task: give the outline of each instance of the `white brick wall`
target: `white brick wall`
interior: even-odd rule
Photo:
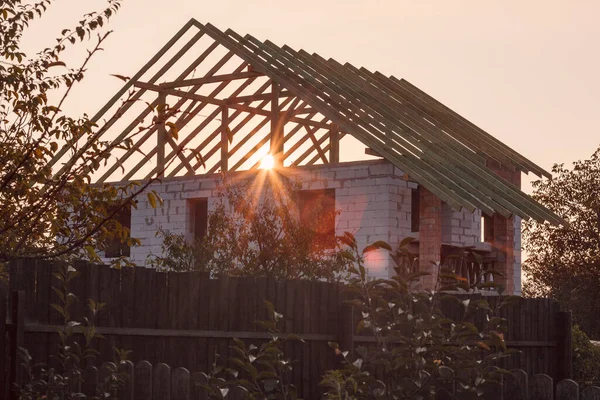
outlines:
[[[443,202],[442,209],[442,241],[444,244],[461,245],[474,245],[481,241],[481,210],[476,210],[473,214],[467,210],[457,211],[447,204]]]
[[[411,232],[411,188],[415,188],[417,184],[405,180],[404,172],[385,161],[377,160],[337,164],[332,166],[324,165],[283,169],[280,173],[302,183],[302,190],[334,188],[336,192],[336,208],[341,211],[336,221],[336,234],[342,234],[346,231],[353,233],[357,239],[360,249],[377,240],[383,240],[394,246]],[[161,228],[179,234],[189,234],[190,220],[189,199],[208,198],[209,213],[214,207],[217,187],[221,178],[218,174],[175,178],[158,183],[148,189],[155,190],[164,200],[163,206],[156,209],[151,208],[144,195],[140,197],[138,208],[132,210],[131,236],[141,239],[143,245],[131,249],[131,259],[140,265],[144,264],[149,254],[160,254],[160,239],[155,236],[157,230]],[[470,245],[480,241],[481,233],[481,212],[456,211],[444,204],[443,209],[443,243]],[[391,261],[387,252],[374,252],[367,257],[366,263],[372,276],[385,277],[391,275]],[[247,172],[231,173],[231,179],[255,179],[257,172]],[[519,231],[515,236],[515,248],[520,249],[520,222],[515,221],[515,229]],[[514,270],[520,272],[520,252]],[[517,288],[520,293],[520,281]]]

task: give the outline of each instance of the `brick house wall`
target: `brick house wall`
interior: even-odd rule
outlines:
[[[405,173],[385,160],[373,160],[334,164],[284,168],[280,172],[294,181],[301,182],[302,190],[335,189],[335,207],[340,213],[336,218],[336,234],[340,235],[347,231],[354,234],[361,249],[368,244],[378,240],[386,241],[394,247],[404,238],[411,235],[411,193],[418,185],[406,179]],[[141,239],[142,245],[131,249],[131,260],[140,265],[144,265],[149,255],[161,253],[161,238],[155,235],[159,228],[178,234],[191,235],[191,199],[208,198],[208,212],[213,209],[217,199],[216,190],[222,177],[218,174],[166,179],[149,187],[162,197],[164,204],[154,209],[150,206],[145,196],[140,197],[137,209],[131,209],[131,236]],[[458,245],[472,245],[481,241],[481,212],[455,211],[421,187],[421,218],[419,238],[421,243],[420,268],[429,269],[430,261],[440,261],[435,249],[440,247],[442,242]],[[389,277],[393,271],[391,260],[386,251],[369,253],[366,264],[372,277]],[[252,180],[261,172],[244,171],[229,174],[231,179]],[[512,236],[516,245],[520,238],[520,227],[515,223]],[[515,257],[514,276],[520,276],[520,259]]]

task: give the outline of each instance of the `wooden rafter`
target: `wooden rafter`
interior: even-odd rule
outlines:
[[[139,121],[143,120],[150,114],[152,109],[158,105],[158,99],[151,106],[143,110],[114,140],[118,142],[123,140],[129,133],[139,125]],[[214,42],[187,68],[178,77],[183,78],[189,74],[209,56],[219,45]],[[119,158],[122,165],[132,154],[138,151],[141,145],[156,131],[156,127],[153,127],[140,139],[136,142],[135,146]],[[110,177],[119,166],[115,164],[98,179],[98,182],[103,182]],[[185,100],[181,100],[172,108],[176,109],[184,104]],[[122,180],[127,180],[131,178],[135,172],[131,173],[132,169]],[[215,73],[218,69],[213,68],[205,75],[209,76]],[[232,52],[228,52],[224,59],[229,59],[234,56]],[[177,59],[183,56],[187,50],[176,54]],[[193,92],[199,90],[201,86],[195,86],[190,90]],[[134,95],[134,99],[142,91],[140,91]],[[168,68],[166,68],[161,75],[165,73]],[[141,167],[139,163],[136,167]],[[105,129],[104,125],[101,130]],[[244,63],[244,66],[248,64]]]
[[[270,140],[271,151],[280,165],[310,139],[309,148],[293,161],[293,165],[340,162],[339,140],[348,133],[408,174],[419,183],[453,207],[472,211],[478,208],[488,214],[497,213],[509,218],[513,215],[561,224],[563,220],[501,178],[486,165],[487,159],[511,171],[531,172],[547,176],[547,172],[406,81],[373,72],[285,46],[280,47],[269,41],[260,41],[250,35],[241,36],[230,30],[223,32],[209,24],[203,25],[192,19],[140,72],[136,74],[95,118],[96,122],[130,87],[136,87],[135,100],[150,91],[159,93],[159,97],[178,96],[174,108],[178,109],[189,102],[184,115],[178,117],[174,127],[179,130],[192,121],[203,107],[214,105],[217,109],[178,143],[172,139],[164,124],[137,135],[133,150],[127,151],[99,180],[104,181],[152,136],[157,134],[157,144],[134,168],[126,167],[125,179],[129,179],[152,160],[156,160],[153,175],[161,170],[160,166],[179,157],[167,176],[174,176],[185,167],[187,174],[195,173],[203,160],[192,162],[193,153],[182,157],[183,143],[187,143],[220,115],[222,120],[218,128],[204,140],[198,148],[207,159],[220,150],[220,162],[211,164],[211,169],[236,170]],[[219,91],[206,95],[197,93],[202,85],[216,83],[221,89],[231,82],[243,80],[242,86],[257,78],[266,79],[272,88],[270,93],[259,92],[252,94],[234,90],[223,98],[217,98]],[[187,53],[203,36],[213,41],[195,63],[171,82],[157,83],[173,65]],[[194,37],[151,78],[144,75],[192,27],[199,29]],[[227,51],[226,56],[207,68],[211,72],[196,78],[189,74],[217,48]],[[122,140],[150,113],[145,109],[114,140]],[[232,56],[243,61],[248,70],[220,71]],[[255,118],[257,123],[250,131],[250,136],[231,141],[233,135]],[[247,149],[250,138],[255,137],[269,120],[272,125],[269,134],[260,138],[253,148]],[[91,138],[95,140],[106,133],[113,123],[113,118]],[[232,155],[247,151],[234,165],[229,165]],[[235,119],[242,118],[242,123],[231,129]],[[297,138],[289,148],[284,148],[292,137]],[[172,151],[165,155],[166,142]],[[288,123],[297,124],[286,132]],[[215,146],[214,141],[220,133],[221,138]],[[128,104],[123,108],[126,112],[132,105]],[[155,100],[150,107],[155,107],[159,100]]]
[[[156,152],[156,148],[155,148],[144,156],[142,160],[138,163],[124,176],[123,180],[128,180],[151,159]],[[180,116],[175,123],[177,129],[181,129],[186,124],[194,118],[208,103],[201,103],[192,114],[185,116]],[[210,76],[216,73],[233,55],[230,51],[212,68],[207,72],[205,76]],[[155,128],[151,128],[146,135],[136,143],[136,147],[135,147],[122,156],[122,159],[126,159],[132,155],[146,139],[148,135],[152,134]],[[228,86],[229,82],[223,82],[209,94],[209,97],[215,96]],[[180,99],[172,108],[176,110],[186,102],[186,99]],[[159,172],[156,166],[149,175],[145,177],[147,178]],[[194,92],[200,89],[203,85],[196,85],[190,90]],[[247,64],[243,63],[236,69],[240,71],[246,68]],[[191,71],[189,67],[188,70],[184,71],[184,74],[189,74]],[[165,162],[169,161],[171,157],[166,157]],[[111,171],[109,170],[103,177]]]
[[[217,109],[210,115],[199,125],[192,130],[179,144],[178,152],[181,152],[189,142],[197,136],[212,120],[218,116],[219,110]],[[194,160],[195,155],[194,153],[201,154],[201,150],[214,139],[214,137],[197,147],[192,154],[185,156],[188,161]],[[251,84],[254,82],[254,77],[247,80],[238,88],[232,93],[232,96],[236,96],[244,90]],[[264,83],[255,93],[262,93],[269,87],[269,83]],[[169,177],[175,176],[182,167],[177,165],[169,175]],[[236,110],[230,118],[230,122],[233,122],[242,112]],[[195,170],[200,166],[201,162],[197,162],[193,168]],[[251,113],[246,115],[247,121],[253,117]],[[244,64],[242,64],[238,69],[243,68]],[[175,152],[169,155],[169,157],[173,156]],[[225,87],[225,83],[220,84]],[[216,135],[216,130],[214,134]]]

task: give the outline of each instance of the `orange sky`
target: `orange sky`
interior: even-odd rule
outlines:
[[[110,25],[114,32],[102,52],[92,62],[85,82],[76,89],[66,107],[69,112],[94,114],[123,83],[108,74],[133,75],[191,16],[203,23],[209,22],[222,29],[231,28],[241,34],[250,33],[259,38],[305,50],[408,80],[548,170],[554,162],[566,162],[589,157],[599,144],[600,64],[600,1],[501,1],[418,1],[413,0],[367,1],[245,1],[125,0],[122,10]],[[24,39],[25,50],[31,52],[52,44],[52,38],[63,28],[74,25],[82,14],[104,5],[101,0],[58,0],[45,17],[28,31]],[[70,54],[76,60],[82,54]],[[526,177],[524,191],[529,189]]]

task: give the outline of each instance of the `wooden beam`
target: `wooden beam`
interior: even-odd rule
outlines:
[[[271,115],[269,111],[262,110],[241,104],[229,104],[224,100],[213,98],[206,96],[190,93],[175,89],[164,89],[158,85],[155,85],[142,82],[136,82],[135,86],[146,90],[150,90],[191,100],[195,100],[220,106],[225,106],[242,111],[268,116]]]
[[[225,81],[230,81],[249,78],[255,78],[264,75],[257,72],[242,72],[240,73],[235,73],[227,74],[196,78],[192,79],[178,80],[171,82],[163,83],[159,85],[165,89],[180,88],[178,87],[201,85],[209,83],[213,83]]]
[[[293,122],[305,125],[307,125],[329,130],[330,128],[330,124],[328,124],[303,118],[295,117],[290,117],[288,122]]]
[[[382,157],[383,159],[383,156],[376,151],[370,148],[365,148],[365,154],[377,157]]]
[[[322,143],[322,141],[318,142],[314,134],[305,126],[304,126],[306,131],[310,138],[312,142],[314,147],[324,163],[328,163],[327,157],[326,157],[324,152],[321,148],[320,143]],[[331,135],[331,131],[326,134],[328,137],[330,133]]]
[[[178,76],[182,78],[190,74],[199,65],[218,47],[218,43],[215,42],[204,51],[187,69]],[[134,119],[132,123],[113,140],[113,142],[118,142],[124,139],[135,127],[139,126],[139,120],[143,120],[152,110],[148,107]],[[111,176],[113,172],[129,158],[135,151],[129,151],[118,159],[120,163],[116,163],[96,182],[100,183],[103,182]],[[207,76],[214,74],[233,56],[233,52],[228,52],[228,54],[224,57],[214,66],[207,72]],[[135,171],[130,171],[129,177],[123,177],[123,181],[129,179],[143,165],[138,164],[134,167]],[[174,109],[177,109],[185,103],[185,99],[181,99],[174,105]],[[215,95],[219,93],[227,83],[223,83],[219,88],[215,89],[211,95]],[[200,86],[190,89],[191,92],[198,90]],[[148,133],[154,132],[157,127],[152,127]],[[147,140],[146,135],[137,143]],[[109,129],[106,124],[100,130]],[[245,67],[247,63],[240,64]],[[156,106],[157,101],[151,106]],[[201,105],[200,108],[204,107],[206,105]],[[149,158],[144,161],[144,163],[150,159]],[[156,172],[154,170],[151,175]],[[137,92],[141,93],[142,91]]]
[[[305,135],[297,141],[292,147],[288,149],[285,155],[285,159],[286,159],[291,155],[307,140],[308,140],[308,135]],[[310,132],[314,134],[315,133],[321,128],[311,128]],[[301,129],[304,126],[300,125],[297,125],[292,131]],[[321,122],[325,122],[329,120],[325,116],[321,121]]]
[[[157,174],[159,178],[164,178],[165,162],[165,143],[167,134],[165,124],[166,94],[160,93],[158,97],[158,117],[157,146]]]
[[[228,171],[228,157],[230,137],[229,136],[229,128],[228,107],[222,107],[221,128],[221,141],[220,145],[221,147],[221,161],[220,159],[221,171],[223,173]]]
[[[331,124],[329,139],[330,140],[329,161],[331,163],[339,163],[340,150],[339,145],[339,127],[335,124]]]
[[[224,99],[225,102],[229,104],[235,103],[246,102],[251,101],[249,102],[264,100],[270,100],[274,96],[270,93],[265,93],[267,94],[241,96]],[[287,97],[291,96],[290,91],[279,91],[279,97]]]
[[[306,114],[316,113],[316,111],[312,108],[310,107],[306,107],[301,109],[295,110],[292,113],[293,116],[297,115]]]
[[[219,115],[220,110],[216,109],[202,122],[191,131],[180,143],[180,148],[183,148],[205,128],[209,124],[211,120]],[[254,78],[250,78],[237,88],[232,94],[235,96],[240,93],[253,83]],[[181,165],[177,165],[167,177],[175,177],[181,168]],[[261,93],[267,89],[270,85],[268,81],[258,89],[256,93]],[[236,119],[242,112],[237,109],[230,118],[230,122]],[[214,139],[210,138],[207,142],[202,144],[195,149],[199,151]],[[185,157],[189,161],[193,160],[196,156],[192,153]],[[224,82],[220,84],[219,88],[228,86],[229,82]],[[197,162],[193,168],[196,170],[201,164],[201,162]],[[246,118],[250,119],[255,116],[251,114],[247,114]],[[219,132],[215,130],[215,135]],[[240,71],[239,67],[236,71]],[[261,108],[262,104],[258,106]]]
[[[201,151],[212,142],[220,131],[220,127],[212,132],[195,150],[197,152]],[[238,125],[232,129],[232,134],[234,135],[248,123],[252,119],[257,116],[248,113],[243,120]],[[216,145],[206,153],[202,155],[206,163],[218,149],[220,145]],[[247,139],[245,135],[229,153],[230,158],[235,152],[237,147],[244,143]],[[237,111],[229,117],[229,123],[232,123],[241,113],[241,111]],[[258,89],[256,93],[261,93],[267,89],[271,84],[267,82]],[[217,163],[206,173],[215,173],[219,166],[219,163]],[[267,105],[269,101],[264,101],[257,106],[261,108]],[[269,120],[269,117],[264,117],[265,122]],[[230,172],[236,169],[234,168],[229,168]],[[197,162],[195,168],[201,163]],[[188,158],[193,156],[191,154]]]
[[[280,87],[276,82],[272,82],[271,99],[271,129],[270,154],[274,157],[276,166],[281,167],[283,164],[283,138],[284,137],[283,130],[283,125],[280,119],[280,112],[279,99]]]

